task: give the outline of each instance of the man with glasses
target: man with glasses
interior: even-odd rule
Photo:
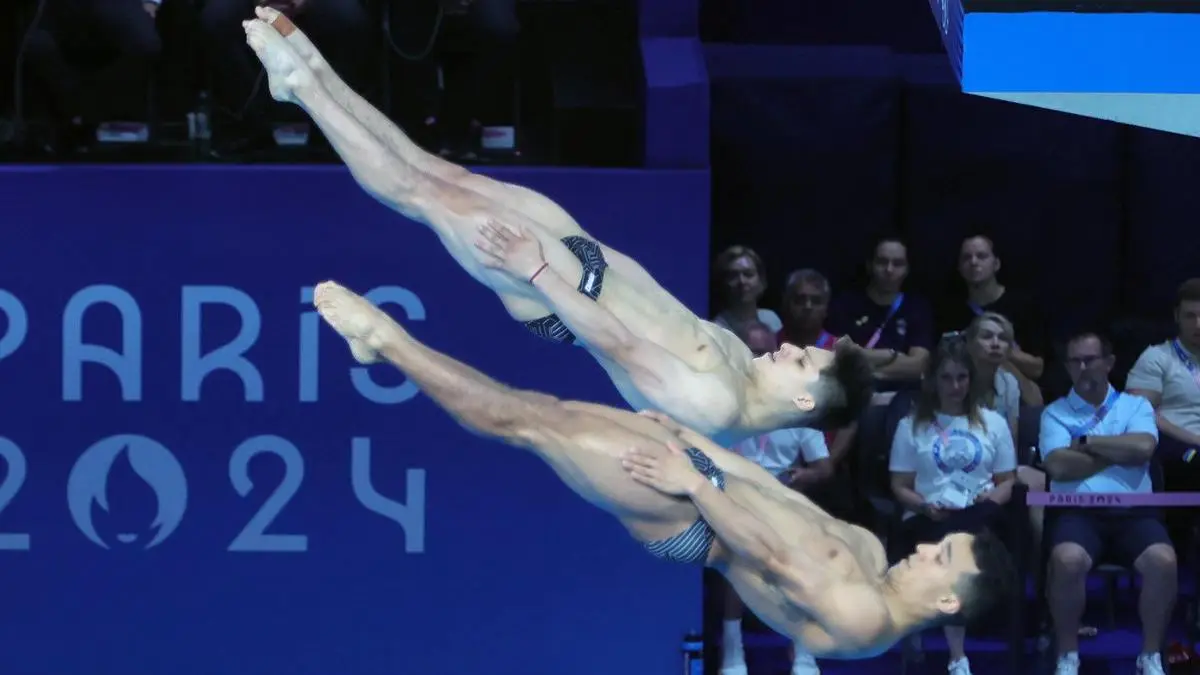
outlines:
[[[1068,341],[1065,364],[1074,387],[1068,395],[1047,405],[1041,419],[1040,444],[1051,493],[1146,493],[1152,491],[1150,465],[1158,439],[1154,411],[1144,398],[1119,392],[1107,381],[1114,362],[1110,343],[1096,333],[1082,333]],[[1059,654],[1056,675],[1076,675],[1079,671],[1078,632],[1086,601],[1087,572],[1101,559],[1132,567],[1143,576],[1139,607],[1143,628],[1143,646],[1137,660],[1138,675],[1164,675],[1160,652],[1177,593],[1175,552],[1167,532],[1157,514],[1141,509],[1101,508],[1059,509],[1049,524],[1051,549],[1048,594]]]

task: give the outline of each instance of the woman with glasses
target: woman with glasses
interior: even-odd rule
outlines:
[[[899,422],[890,453],[891,488],[896,499],[905,509],[905,531],[919,544],[937,542],[951,532],[978,532],[998,526],[1003,506],[1011,498],[1017,462],[1009,421],[986,405],[984,393],[993,388],[993,381],[982,378],[964,336],[947,336],[936,347],[911,414]],[[950,675],[970,675],[971,671],[964,649],[965,626],[944,626],[950,657]],[[937,555],[934,547],[918,546],[918,554]]]

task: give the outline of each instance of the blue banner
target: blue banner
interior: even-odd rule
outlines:
[[[573,496],[534,456],[466,433],[393,369],[359,367],[310,307],[312,285],[333,278],[387,306],[417,337],[507,383],[567,397],[621,404],[603,372],[582,350],[539,341],[509,319],[496,298],[459,269],[431,233],[369,200],[341,168],[95,167],[7,170],[0,181],[6,235],[0,249],[0,459],[1,672],[10,675],[397,675],[485,672],[657,675],[678,668],[680,635],[699,625],[699,573],[651,559],[615,522]],[[589,232],[638,259],[686,304],[703,309],[708,257],[708,173],[520,170],[497,176],[548,193],[569,209]]]

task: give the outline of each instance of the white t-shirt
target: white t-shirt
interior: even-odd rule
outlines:
[[[1140,356],[1127,376],[1126,389],[1143,389],[1161,394],[1162,400],[1158,410],[1168,421],[1190,432],[1200,434],[1200,385],[1196,382],[1185,364],[1175,352],[1171,341],[1148,347]]]
[[[923,423],[914,432],[912,415],[900,420],[893,438],[889,466],[890,471],[900,473],[915,473],[915,491],[926,499],[937,497],[952,480],[972,494],[983,492],[991,482],[994,474],[1015,471],[1017,463],[1013,440],[1007,420],[991,409],[982,409],[982,425],[971,427],[966,416],[935,415],[935,423]]]
[[[754,462],[772,474],[777,476],[790,468],[795,464],[798,457],[802,457],[805,463],[809,464],[830,457],[824,434],[813,429],[803,428],[790,428],[778,430],[739,442],[733,449],[737,453]]]

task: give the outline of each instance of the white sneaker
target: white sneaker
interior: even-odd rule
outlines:
[[[820,675],[820,670],[815,658],[809,654],[797,654],[794,659],[792,668],[791,675]]]
[[[1162,664],[1160,653],[1152,653],[1150,654],[1141,654],[1137,657],[1136,666],[1136,673],[1139,675],[1165,675],[1165,671]]]
[[[971,672],[968,659],[964,657],[949,663],[948,670],[949,675],[971,675]]]
[[[1078,675],[1079,671],[1080,663],[1079,657],[1077,652],[1069,652],[1059,656],[1055,672],[1055,675]]]

